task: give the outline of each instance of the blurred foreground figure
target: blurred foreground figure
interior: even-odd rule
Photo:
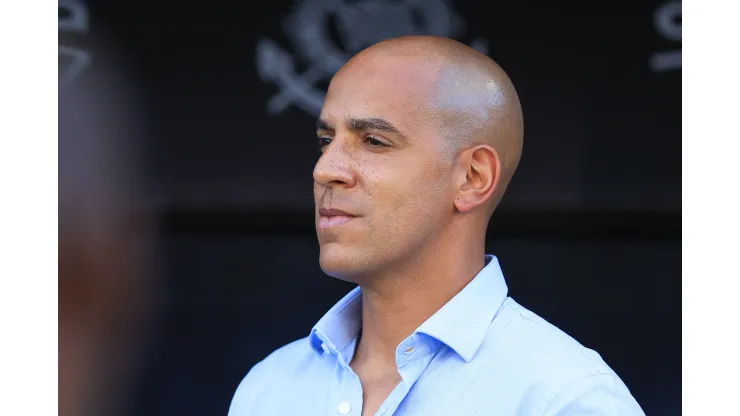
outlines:
[[[230,406],[230,416],[282,415],[534,415],[640,415],[644,414],[624,384],[601,357],[511,299],[497,258],[485,254],[485,235],[489,221],[518,165],[523,144],[523,121],[518,95],[504,71],[486,56],[456,41],[433,37],[406,37],[381,42],[355,55],[332,79],[316,129],[322,154],[313,172],[317,233],[320,246],[320,265],[326,274],[360,285],[332,308],[312,329],[309,336],[279,349],[252,368],[238,388]]]
[[[120,90],[124,85],[116,84],[112,74],[87,73],[81,79],[69,84],[60,83],[59,94],[59,338],[59,415],[64,416],[117,415],[129,412],[124,406],[137,363],[137,356],[149,296],[148,263],[145,258],[151,243],[147,218],[143,214],[139,184],[136,180],[138,173],[132,164],[133,159],[131,143],[137,127]]]

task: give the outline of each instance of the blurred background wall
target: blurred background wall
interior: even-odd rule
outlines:
[[[313,227],[312,170],[318,156],[313,126],[330,77],[355,51],[385,38],[415,33],[453,37],[489,55],[508,72],[519,92],[525,116],[525,145],[522,163],[489,229],[488,251],[499,256],[512,297],[600,354],[622,377],[648,415],[680,414],[681,92],[681,1],[580,2],[439,0],[376,1],[310,0],[167,2],[132,0],[125,2],[59,0],[59,79],[73,87],[95,72],[101,56],[115,52],[118,72],[126,73],[126,89],[136,92],[138,113],[147,132],[134,138],[144,150],[142,173],[151,192],[146,206],[156,216],[159,229],[156,278],[159,284],[146,351],[139,359],[142,369],[136,382],[132,413],[139,415],[225,415],[234,389],[253,364],[281,345],[308,335],[312,325],[352,286],[323,275],[318,266],[318,248]],[[104,89],[97,90],[101,100],[109,99]]]

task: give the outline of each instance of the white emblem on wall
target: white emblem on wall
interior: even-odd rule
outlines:
[[[432,35],[455,38],[462,34],[465,25],[447,0],[362,0],[358,1],[336,0],[299,0],[293,11],[284,21],[284,29],[298,54],[294,55],[269,38],[259,39],[257,46],[257,71],[262,80],[275,84],[280,89],[267,103],[267,111],[273,115],[280,114],[292,104],[314,117],[319,115],[325,96],[324,90],[316,84],[329,80],[352,55],[366,47],[385,39],[414,34]],[[486,39],[478,38],[469,45],[483,53],[487,53]],[[332,39],[330,32],[333,28],[341,43]]]
[[[59,6],[60,16],[58,22],[58,29],[60,33],[70,33],[78,35],[87,35],[89,28],[89,12],[86,4],[78,0],[59,0]],[[69,59],[71,63],[60,70],[59,79],[61,83],[69,82],[83,73],[90,63],[91,57],[89,52],[78,47],[60,44],[58,55],[60,59],[63,58]]]
[[[654,25],[657,32],[664,38],[670,41],[677,42],[681,42],[682,38],[682,24],[681,20],[682,12],[682,1],[669,1],[659,6],[654,13]],[[655,72],[663,72],[673,70],[681,69],[682,63],[682,52],[679,44],[678,49],[658,52],[652,55],[649,62],[651,69]]]

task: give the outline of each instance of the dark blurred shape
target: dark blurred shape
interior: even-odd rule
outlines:
[[[136,160],[135,141],[143,131],[134,111],[132,96],[122,93],[132,88],[115,70],[114,61],[99,53],[93,67],[73,80],[60,77],[59,98],[59,203],[59,414],[63,416],[127,414],[126,404],[132,378],[136,372],[149,318],[150,296],[153,292],[150,260],[153,238]]]

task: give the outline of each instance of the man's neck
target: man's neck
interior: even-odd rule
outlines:
[[[423,255],[431,261],[423,262],[416,262],[413,266],[394,275],[375,280],[372,285],[362,285],[362,327],[360,339],[352,361],[366,363],[382,367],[391,366],[395,367],[395,350],[400,343],[465,287],[485,265],[483,246],[478,251],[469,248],[457,257],[446,255]]]

